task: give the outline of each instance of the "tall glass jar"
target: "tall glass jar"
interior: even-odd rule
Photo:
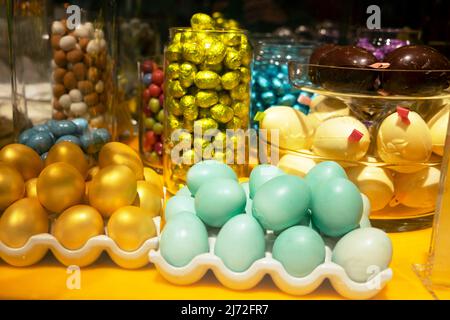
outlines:
[[[174,193],[186,182],[186,172],[192,164],[205,159],[213,159],[225,161],[233,167],[239,176],[245,176],[247,169],[246,160],[242,161],[242,153],[237,151],[245,150],[245,142],[232,133],[237,131],[241,133],[247,129],[249,125],[251,66],[253,51],[245,30],[193,30],[189,28],[171,28],[170,33],[170,40],[164,55],[165,65],[164,102],[165,118],[164,145],[163,159],[165,184],[169,192]]]
[[[252,72],[252,87],[251,118],[252,124],[257,127],[257,123],[254,119],[256,113],[264,110],[274,105],[289,106],[308,114],[307,96],[303,101],[300,96],[302,91],[292,86],[289,80],[288,67],[287,62],[291,60],[300,61],[306,64],[315,47],[314,42],[299,42],[292,39],[267,39],[259,42],[257,46]]]

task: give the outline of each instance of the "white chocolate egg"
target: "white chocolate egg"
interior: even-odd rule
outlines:
[[[76,38],[70,35],[68,35],[61,38],[59,44],[60,48],[65,51],[69,51],[75,48],[76,44]]]
[[[384,168],[373,166],[359,166],[357,167],[353,167],[346,170],[349,180],[353,182],[363,194],[369,198],[372,210],[377,211],[382,209],[387,205],[388,205],[394,194],[394,182],[392,172]]]
[[[59,99],[59,103],[65,110],[69,109],[72,102],[71,97],[67,94],[63,94]]]
[[[51,30],[52,34],[57,35],[64,35],[65,31],[65,29],[64,24],[60,21],[55,21],[52,23]]]
[[[91,55],[95,55],[99,53],[100,49],[100,46],[98,41],[96,40],[90,40],[87,46],[86,51],[87,53]]]
[[[429,120],[428,125],[430,129],[432,140],[432,151],[439,156],[443,156],[444,152],[444,147],[447,133],[447,129],[449,118],[449,113],[450,109],[448,105],[436,114]]]
[[[406,174],[397,173],[394,180],[395,193],[394,197],[390,203],[391,206],[395,206],[398,204],[402,204],[409,207],[416,208],[431,208],[435,206],[439,187],[440,175],[440,170],[434,167],[428,167],[417,172]]]
[[[72,89],[71,91],[70,89],[69,95],[70,97],[72,102],[82,102],[83,100],[83,96],[80,90],[76,89]]]
[[[70,110],[73,115],[77,116],[81,116],[85,114],[87,112],[88,108],[85,102],[76,102],[76,103],[72,103],[70,106]]]
[[[323,122],[316,130],[313,141],[312,149],[315,154],[334,160],[344,160],[355,161],[360,159],[365,156],[370,144],[370,135],[365,125],[353,117],[346,116],[329,119]],[[362,136],[359,141],[352,140],[349,138],[356,129]]]
[[[268,134],[268,138],[273,144],[278,145],[282,148],[292,150],[308,149],[311,145],[313,134],[313,129],[309,124],[305,114],[290,107],[282,106],[275,106],[267,109],[264,113],[264,117],[260,123],[261,129],[265,129],[269,130]],[[279,130],[278,133],[279,143],[276,143],[275,135],[271,134],[271,130]]]
[[[75,36],[79,37],[80,38],[88,38],[90,36],[89,31],[89,30],[86,26],[81,24],[81,25],[78,26],[74,32]]]
[[[377,141],[377,150],[380,157],[384,162],[400,164],[411,162],[424,162],[429,159],[432,151],[432,142],[430,130],[424,120],[415,112],[410,111],[408,115],[409,123],[402,120],[398,113],[394,113],[388,116],[381,124],[378,130]],[[398,167],[396,171],[401,171],[401,167]]]
[[[318,95],[311,100],[310,109],[310,113],[313,114],[322,122],[330,118],[338,116],[347,116],[350,114],[350,110],[346,104],[342,101],[338,99],[324,96]]]
[[[303,178],[309,171],[311,169],[317,164],[312,158],[306,156],[290,154],[286,154],[280,159],[278,163],[278,167],[286,173],[291,175],[295,175]]]

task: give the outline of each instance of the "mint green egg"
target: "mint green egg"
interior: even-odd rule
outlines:
[[[187,196],[191,197],[192,195],[188,187],[186,186],[185,186],[178,190],[178,192],[174,195],[179,196]]]
[[[337,163],[333,161],[326,161],[320,163],[316,165],[309,171],[305,177],[306,181],[310,187],[312,192],[314,192],[316,186],[325,181],[327,181],[333,178],[347,178],[345,170]]]
[[[247,201],[245,209],[245,213],[248,214],[252,215],[253,201],[253,200],[248,198]]]
[[[226,267],[235,272],[242,272],[248,269],[253,263],[259,259],[264,258],[265,254],[265,235],[263,230],[255,218],[250,215],[244,214],[240,214],[230,219],[220,230],[216,239],[214,251],[215,255],[221,258]]]
[[[250,198],[253,199],[256,192],[263,184],[269,181],[274,178],[286,174],[282,170],[275,166],[266,164],[262,164],[255,167],[252,171],[250,175],[249,182]]]
[[[271,230],[278,232],[300,223],[308,213],[308,209],[311,201],[311,197],[310,190],[304,179],[294,176],[285,174],[274,178],[262,185],[257,191],[253,200],[253,206],[252,211],[253,215],[266,230]]]
[[[272,255],[274,259],[280,262],[288,273],[295,277],[304,277],[310,274],[314,269],[325,261],[325,243],[319,234],[311,228],[304,226],[294,226],[282,232],[276,239],[273,246]]]
[[[230,179],[225,179],[217,178],[207,182],[203,183],[195,195],[195,212],[202,221],[209,226],[214,227],[221,227],[230,219],[234,216],[245,212],[246,200],[247,200],[245,191],[237,181]]]
[[[190,196],[180,195],[176,195],[172,197],[167,201],[164,213],[166,221],[170,220],[171,219],[179,213],[182,212],[190,212],[195,215],[195,200],[194,198]]]
[[[365,282],[380,272],[388,268],[392,258],[392,242],[387,234],[381,230],[369,227],[367,228],[361,228],[350,232],[340,239],[334,248],[332,256],[332,261],[343,267],[350,279],[357,282]]]
[[[246,194],[248,200],[250,197],[249,182],[243,182],[241,183],[240,184],[244,190]]]
[[[190,213],[180,213],[167,222],[162,232],[160,242],[160,252],[164,259],[171,265],[177,267],[182,267],[188,264],[192,259],[201,254],[209,252],[208,235],[206,228],[200,219],[196,216]]]
[[[357,187],[350,181],[344,178],[334,178],[323,182],[315,187],[312,197],[312,202],[311,206],[312,214],[312,220],[322,233],[331,237],[338,237],[343,235],[358,227],[363,214],[363,203],[361,195]]]
[[[215,160],[205,160],[194,165],[190,168],[187,174],[187,185],[192,195],[195,196],[199,188],[205,183],[215,179],[222,178],[226,178],[238,181],[237,175],[230,167],[223,163],[219,162]]]

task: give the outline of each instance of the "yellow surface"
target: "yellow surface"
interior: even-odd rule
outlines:
[[[0,260],[0,298],[24,299],[341,299],[328,282],[324,282],[313,294],[302,297],[293,296],[280,292],[272,282],[270,278],[265,278],[258,286],[248,291],[235,291],[224,288],[210,273],[199,282],[190,286],[178,286],[170,284],[160,275],[151,264],[138,270],[124,270],[114,265],[106,255],[92,265],[81,269],[81,288],[77,290],[69,290],[66,286],[68,275],[65,267],[60,264],[49,254],[45,259],[33,267],[21,268],[12,267]],[[432,297],[422,285],[412,268],[412,264],[425,262],[431,234],[431,229],[405,233],[390,234],[394,248],[394,254],[391,266],[394,272],[393,279],[375,299],[432,299]]]

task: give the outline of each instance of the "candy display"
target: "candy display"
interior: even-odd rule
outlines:
[[[162,165],[164,118],[164,108],[163,110],[164,98],[163,89],[164,75],[163,71],[154,60],[144,60],[140,66],[140,77],[142,84],[142,93],[140,117],[140,151],[145,161],[149,163],[152,167],[161,169]]]
[[[150,248],[155,248],[157,242],[156,238],[162,206],[162,179],[151,168],[144,168],[138,154],[128,146],[117,142],[112,142],[103,146],[99,153],[99,166],[93,161],[87,161],[86,156],[78,145],[68,141],[62,141],[51,147],[45,160],[41,160],[38,154],[29,147],[19,144],[8,145],[0,150],[0,154],[6,163],[0,162],[0,181],[5,181],[5,185],[1,186],[0,209],[3,213],[0,217],[0,256],[7,262],[16,266],[26,266],[39,262],[50,248],[58,260],[67,265],[76,264],[82,266],[92,264],[105,249],[116,263],[127,268],[137,268],[149,263],[146,254]],[[15,160],[15,168],[7,163]],[[132,256],[127,255],[127,252],[139,252]],[[28,163],[23,159],[31,159]],[[24,177],[29,178],[24,183]]]
[[[164,106],[166,110],[165,130],[164,174],[167,188],[171,193],[175,193],[185,181],[186,173],[191,164],[205,158],[225,160],[225,151],[211,152],[211,142],[217,147],[217,143],[231,145],[233,141],[225,141],[225,129],[247,129],[249,120],[248,113],[250,105],[250,66],[252,59],[252,48],[244,31],[235,29],[223,29],[216,27],[214,19],[205,14],[199,13],[192,16],[191,21],[191,28],[172,28],[170,42],[165,51],[165,63]],[[179,156],[178,160],[173,158],[171,150],[180,142],[185,146]],[[235,165],[240,176],[245,170],[245,165]],[[208,131],[216,131],[209,140],[203,136]],[[201,131],[201,136],[194,136],[195,132]],[[182,129],[182,132],[175,130]]]
[[[53,114],[53,118],[57,120],[70,119],[78,117],[82,117],[88,120],[91,127],[106,127],[106,114],[108,110],[111,87],[111,68],[109,64],[108,44],[105,38],[104,31],[98,23],[86,22],[79,25],[74,29],[69,27],[66,20],[62,19],[52,22],[50,40],[53,53]]]

